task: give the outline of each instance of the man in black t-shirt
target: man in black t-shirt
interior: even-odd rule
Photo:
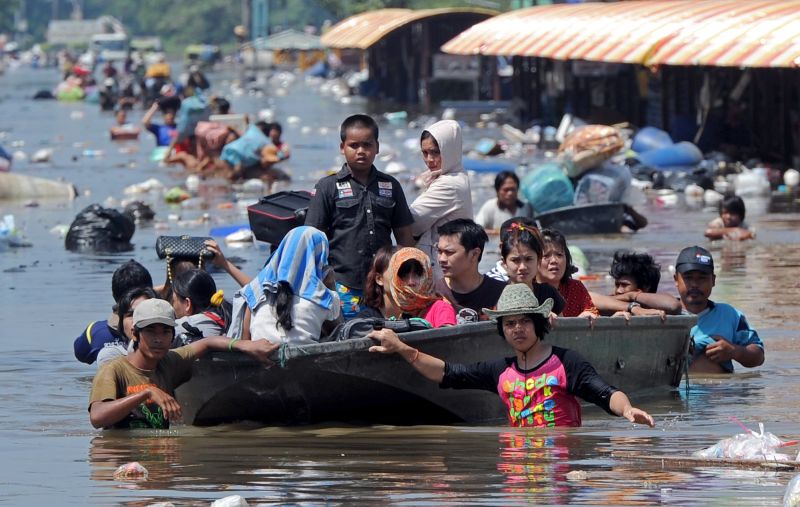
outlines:
[[[449,222],[438,228],[438,260],[444,275],[444,280],[438,284],[437,289],[448,297],[456,308],[458,324],[481,321],[481,308],[494,308],[507,283],[479,274],[478,268],[488,236],[482,227],[470,219],[458,219]]]

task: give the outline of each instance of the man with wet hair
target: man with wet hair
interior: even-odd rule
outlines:
[[[112,294],[115,304],[112,310],[112,314],[107,320],[95,321],[89,324],[82,334],[75,339],[73,345],[75,357],[80,361],[92,365],[97,359],[97,355],[104,347],[124,344],[125,340],[118,334],[118,318],[115,311],[116,305],[124,294],[132,289],[146,287],[153,287],[152,277],[147,269],[141,264],[134,260],[130,260],[116,269],[112,276]]]
[[[681,313],[682,309],[679,301],[671,295],[657,293],[661,275],[660,266],[649,254],[631,251],[616,251],[614,256],[609,273],[614,280],[615,290],[610,296],[590,292],[593,302],[602,315],[624,316],[627,320],[632,316],[657,315],[663,318],[667,315],[677,315]]]

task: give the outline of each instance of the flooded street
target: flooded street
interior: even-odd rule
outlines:
[[[52,162],[41,165],[16,159],[11,171],[74,182],[80,195],[76,200],[0,201],[0,216],[12,213],[32,246],[0,252],[0,426],[0,505],[143,505],[166,500],[178,505],[203,505],[227,495],[242,494],[250,503],[313,504],[499,505],[503,504],[606,505],[779,505],[792,472],[748,471],[722,467],[662,469],[661,464],[611,457],[612,451],[686,455],[741,431],[731,416],[756,430],[758,422],[785,440],[800,438],[797,413],[800,402],[797,301],[800,296],[800,215],[767,215],[765,202],[748,201],[748,220],[757,230],[757,240],[745,243],[720,242],[710,245],[718,271],[712,298],[741,308],[766,344],[766,365],[728,377],[690,378],[689,388],[634,402],[656,418],[657,428],[635,427],[594,407],[586,408],[582,429],[528,432],[504,427],[348,427],[265,428],[246,423],[205,428],[178,425],[169,431],[97,431],[88,423],[87,402],[95,368],[74,359],[71,344],[89,322],[107,318],[112,301],[109,281],[115,267],[133,257],[144,264],[160,284],[166,272],[153,247],[160,234],[208,235],[210,227],[247,222],[229,192],[204,184],[206,203],[194,209],[168,206],[156,195],[136,196],[152,204],[160,224],[136,229],[133,252],[100,256],[69,253],[51,228],[71,223],[76,213],[91,203],[128,199],[122,188],[155,177],[169,187],[183,185],[185,174],[149,161],[154,139],[145,131],[139,141],[116,144],[107,139],[114,118],[94,104],[30,100],[36,91],[56,85],[57,71],[20,69],[0,75],[0,142],[8,151],[30,154],[41,148],[53,148]],[[282,96],[231,96],[229,74],[210,74],[215,90],[230,97],[233,111],[251,113],[270,107],[284,127],[284,139],[293,147],[290,189],[309,189],[328,169],[338,166],[338,124],[348,115],[367,108],[358,98],[344,104],[297,79]],[[653,200],[641,208],[651,225],[634,235],[569,238],[589,257],[592,273],[605,274],[615,250],[630,247],[650,252],[662,266],[661,291],[677,294],[667,268],[682,248],[694,244],[709,245],[703,236],[704,225],[717,215],[716,210],[661,206]],[[418,152],[403,147],[407,138],[418,139],[421,129],[381,123],[381,150],[412,170],[397,177],[405,184],[424,167]],[[266,259],[266,248],[252,245],[224,250],[247,274],[255,274]],[[120,482],[112,479],[115,467],[136,460],[150,470],[147,482]],[[492,194],[491,178],[474,178],[474,201],[478,206]],[[465,129],[465,148],[481,137],[499,137],[499,129]],[[224,273],[214,273],[215,280],[230,298],[236,286]],[[483,268],[487,269],[499,258],[496,243],[484,254]],[[586,284],[597,290],[611,291],[612,283],[603,276]],[[588,472],[584,478],[568,481],[566,473],[577,470]],[[139,108],[129,115],[137,123],[143,113]],[[207,212],[211,222],[198,221]],[[799,446],[787,448],[792,456]]]

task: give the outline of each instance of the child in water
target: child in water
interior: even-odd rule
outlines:
[[[561,427],[581,425],[581,407],[577,397],[595,404],[612,414],[624,417],[631,422],[654,426],[654,420],[647,412],[632,406],[626,395],[604,381],[590,364],[577,352],[548,344],[543,341],[549,329],[548,318],[554,301],[548,298],[540,305],[528,284],[518,283],[507,286],[499,299],[496,310],[482,310],[489,316],[497,319],[498,332],[514,350],[514,356],[466,365],[447,362],[424,353],[402,342],[394,332],[388,329],[373,331],[369,336],[381,344],[370,347],[371,352],[400,355],[425,377],[440,384],[442,388],[477,389],[497,392],[507,409],[510,425],[518,427]]]
[[[704,235],[711,240],[726,239],[740,241],[754,238],[753,232],[745,221],[745,205],[741,197],[733,195],[726,198],[720,203],[719,212],[720,216],[709,223]]]

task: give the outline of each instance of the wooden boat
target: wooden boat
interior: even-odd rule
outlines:
[[[538,222],[541,228],[555,228],[565,235],[604,234],[619,233],[623,222],[624,204],[620,203],[602,203],[571,206],[558,208],[538,214],[534,217]]]
[[[369,338],[280,349],[275,365],[265,366],[242,354],[214,353],[195,363],[193,378],[177,390],[186,423],[207,425],[246,419],[276,425],[310,424],[336,421],[399,424],[502,423],[505,418],[497,393],[483,391],[442,389],[418,374],[400,357],[367,352],[373,343]],[[549,343],[580,351],[607,381],[631,394],[674,388],[679,384],[686,362],[690,330],[696,321],[695,316],[669,316],[664,323],[657,317],[634,318],[627,325],[622,318],[600,318],[591,328],[585,319],[571,318],[559,319],[557,326],[546,338]],[[422,351],[452,362],[467,363],[510,356],[512,351],[498,333],[494,321],[403,334],[403,339]]]
[[[73,199],[77,194],[75,187],[71,183],[63,182],[32,176],[10,172],[0,172],[0,199],[20,199],[43,198],[58,198]]]

